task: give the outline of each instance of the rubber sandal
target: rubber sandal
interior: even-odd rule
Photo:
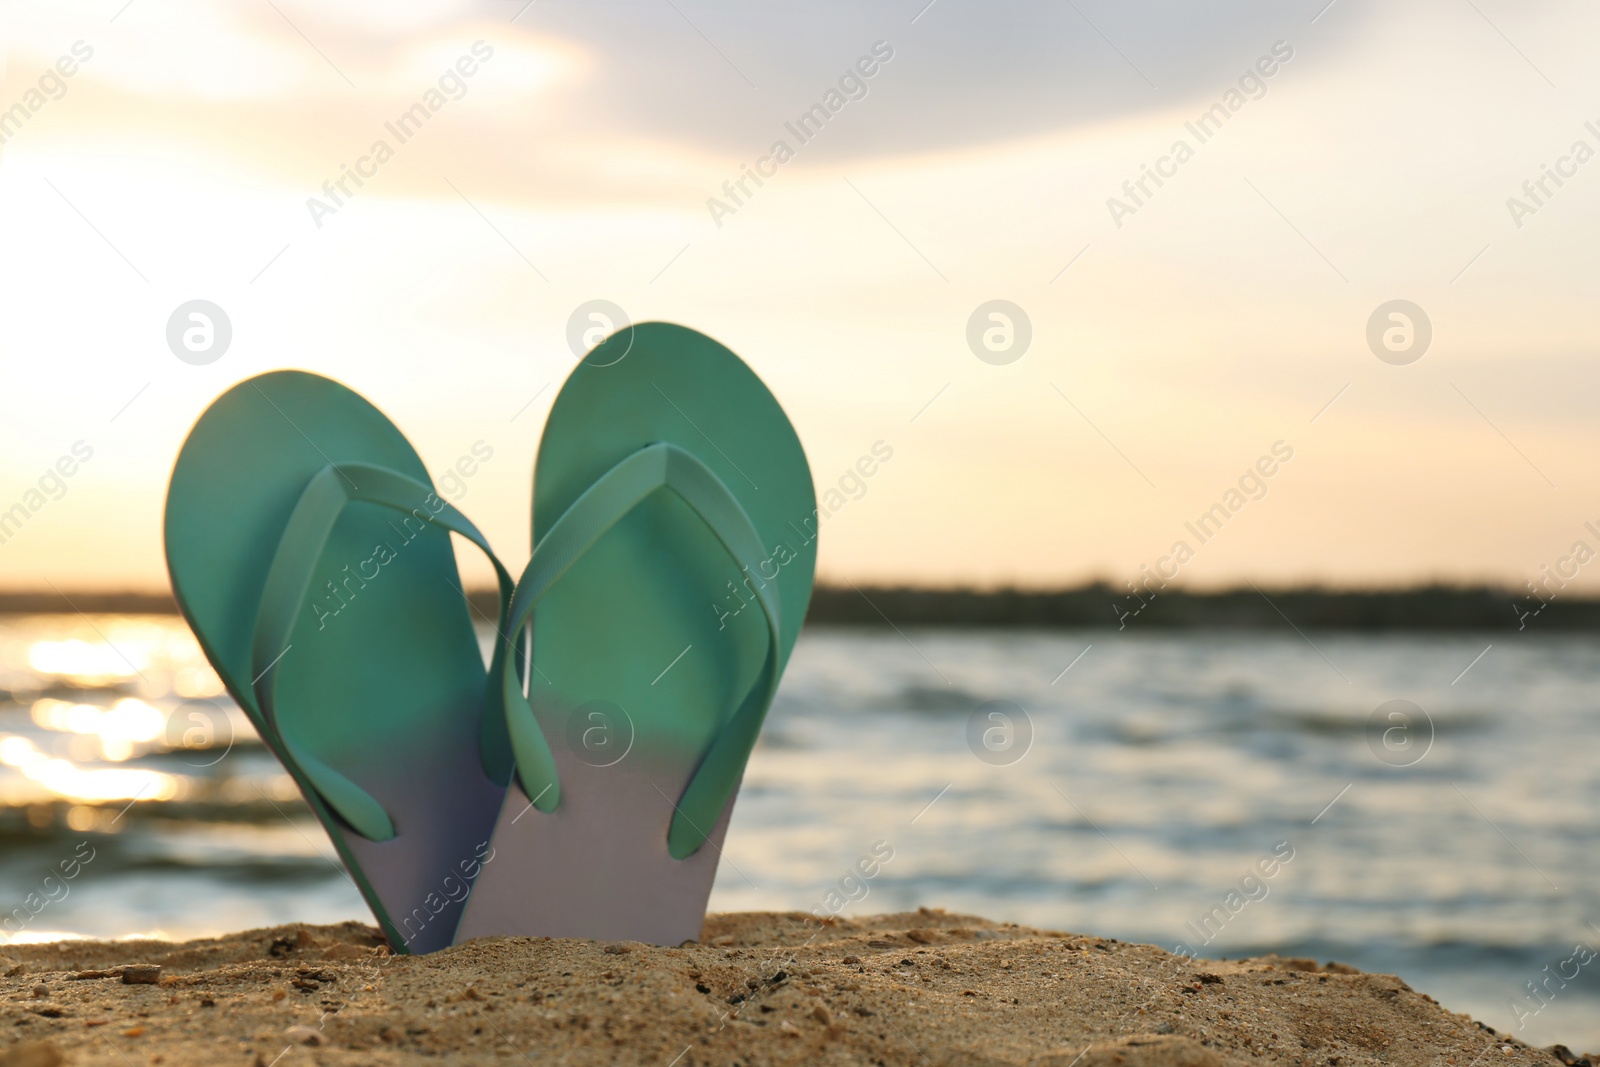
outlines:
[[[164,533],[168,566],[177,603],[227,689],[295,780],[396,951],[426,952],[449,945],[472,883],[491,856],[488,843],[512,768],[496,682],[505,643],[496,639],[492,673],[487,676],[450,544],[450,530],[471,540],[495,562],[505,614],[512,581],[476,528],[434,492],[422,462],[397,428],[366,400],[335,381],[287,370],[244,381],[218,398],[194,425],[177,459],[167,496]]]
[[[469,900],[456,940],[489,935],[562,936],[672,944],[698,939],[727,824],[748,758],[805,615],[814,576],[817,514],[811,477],[801,444],[774,396],[736,355],[710,338],[674,324],[646,323],[620,331],[593,350],[573,371],[555,402],[541,441],[535,474],[534,555],[519,581],[503,633],[518,641],[525,625],[532,630],[532,680],[525,698],[513,661],[501,664],[502,697],[517,770],[492,840],[495,859],[482,873]]]

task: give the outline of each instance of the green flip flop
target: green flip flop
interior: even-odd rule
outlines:
[[[712,339],[681,326],[646,322],[611,335],[575,368],[555,402],[541,441],[535,475],[533,557],[520,579],[503,632],[518,641],[525,626],[532,629],[532,677],[526,698],[512,663],[501,663],[502,698],[517,771],[492,839],[494,854],[471,894],[457,936],[516,935],[624,939],[666,944],[698,939],[727,824],[746,763],[804,618],[813,583],[818,519],[811,476],[799,439],[775,398],[740,358]]]
[[[164,543],[173,589],[181,610],[228,690],[296,781],[396,951],[426,952],[449,945],[473,882],[491,854],[488,843],[512,768],[498,689],[486,687],[487,676],[497,680],[505,643],[497,641],[492,676],[486,673],[455,563],[449,532],[464,536],[490,556],[500,577],[503,616],[512,581],[476,528],[434,492],[423,464],[399,430],[370,403],[335,381],[285,370],[244,381],[218,398],[194,425],[176,461],[166,502]]]

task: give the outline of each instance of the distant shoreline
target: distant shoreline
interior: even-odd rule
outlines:
[[[1436,585],[1394,589],[1338,590],[1315,587],[1256,589],[1252,587],[1203,592],[1172,590],[1141,600],[1101,582],[1057,590],[977,589],[818,585],[806,620],[811,624],[882,628],[903,627],[1130,630],[1221,629],[1275,631],[1301,630],[1373,632],[1600,632],[1600,597],[1559,597],[1545,604],[1528,594],[1497,587]],[[31,591],[0,592],[0,614],[176,614],[176,606],[170,594]],[[495,610],[495,594],[480,590],[470,595],[475,606],[490,618]]]

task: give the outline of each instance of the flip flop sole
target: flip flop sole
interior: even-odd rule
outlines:
[[[375,504],[352,502],[338,518],[314,575],[310,600],[278,662],[274,722],[264,716],[253,687],[262,668],[251,650],[258,611],[278,542],[307,483],[329,464],[357,462],[387,467],[426,485],[430,480],[419,457],[392,423],[367,401],[334,381],[287,370],[239,383],[212,404],[193,428],[176,462],[166,506],[165,535],[169,571],[179,605],[226,687],[294,777],[396,950],[425,952],[449,945],[472,879],[479,870],[504,792],[482,769],[479,739],[486,675],[461,587],[448,532]],[[397,834],[383,842],[363,838],[331,811],[285,748],[285,734],[348,777],[382,805]]]
[[[771,392],[735,354],[706,336],[678,326],[649,322],[618,333],[576,367],[551,410],[536,465],[534,523],[536,544],[582,493],[616,464],[648,445],[665,442],[689,451],[721,479],[744,509],[769,553],[752,576],[737,565],[690,507],[672,493],[656,492],[609,530],[556,584],[534,612],[532,703],[560,775],[560,804],[553,813],[531,809],[528,795],[514,781],[493,840],[494,858],[473,890],[457,939],[502,934],[612,938],[671,944],[697,939],[734,799],[731,795],[702,847],[681,861],[668,854],[668,829],[684,790],[720,729],[758,678],[768,646],[768,629],[755,597],[756,582],[776,586],[780,606],[780,671],[804,619],[813,580],[817,518],[812,480],[799,439]]]

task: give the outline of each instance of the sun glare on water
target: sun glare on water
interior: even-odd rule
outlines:
[[[29,649],[29,665],[41,674],[58,676],[87,682],[115,680],[133,677],[146,665],[136,661],[144,658],[137,649],[129,653],[102,642],[91,642],[76,638],[37,642]]]
[[[137,698],[124,698],[107,708],[46,698],[32,704],[31,717],[38,726],[52,730],[97,737],[103,758],[115,762],[123,762],[134,754],[136,744],[148,743],[162,737],[168,718],[157,708]]]
[[[78,767],[68,760],[49,756],[27,738],[15,735],[0,736],[0,763],[14,768],[30,780],[63,798],[88,802],[124,800],[170,800],[178,796],[181,782],[172,775],[148,770],[128,768],[89,769]]]

